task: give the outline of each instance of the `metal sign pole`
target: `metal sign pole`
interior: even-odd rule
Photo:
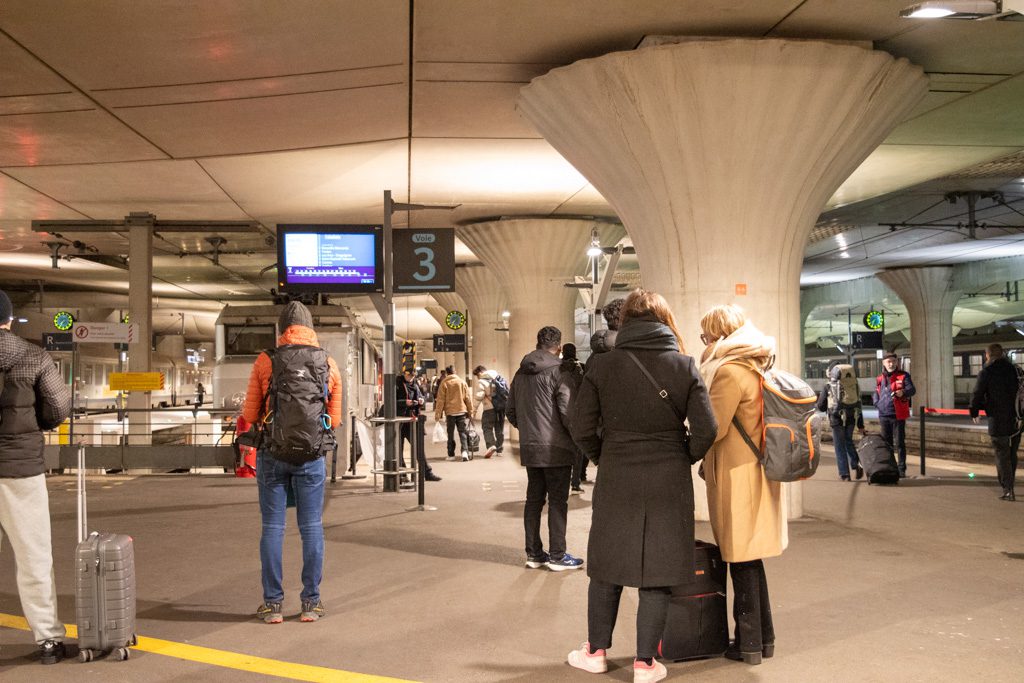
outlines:
[[[383,347],[384,385],[383,389],[384,417],[388,420],[393,420],[396,416],[396,391],[394,317],[395,311],[393,297],[393,236],[392,215],[394,208],[390,190],[384,190],[384,197],[384,300],[384,336]],[[397,471],[396,441],[393,429],[384,429],[385,453],[384,470],[389,471]],[[385,476],[383,484],[385,492],[398,492],[398,476]]]

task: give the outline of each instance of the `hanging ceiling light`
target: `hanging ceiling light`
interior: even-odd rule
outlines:
[[[1024,13],[1024,0],[926,0],[906,7],[900,11],[900,16],[908,18],[943,18],[980,20],[978,19],[996,19]]]
[[[592,258],[601,256],[603,252],[598,234],[595,227],[592,231],[591,243],[586,252],[587,256]]]

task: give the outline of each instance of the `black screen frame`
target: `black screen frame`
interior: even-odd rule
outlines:
[[[383,225],[377,224],[277,224],[277,283],[280,291],[292,293],[322,293],[345,294],[376,293],[384,291],[384,264]],[[290,234],[371,234],[375,236],[374,247],[375,277],[374,283],[336,284],[325,283],[307,284],[288,283],[285,269],[285,235]]]

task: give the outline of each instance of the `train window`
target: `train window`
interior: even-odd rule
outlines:
[[[977,376],[980,372],[984,363],[984,355],[979,353],[980,354],[971,354],[969,357],[969,366],[970,376]]]
[[[963,356],[959,355],[954,355],[953,360],[953,377],[965,377],[964,368],[964,360]]]
[[[275,325],[249,325],[225,325],[225,355],[256,355],[265,350],[276,346]]]

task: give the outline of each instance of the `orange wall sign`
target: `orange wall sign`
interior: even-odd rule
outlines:
[[[735,295],[747,295],[747,283],[736,283],[735,286]]]

